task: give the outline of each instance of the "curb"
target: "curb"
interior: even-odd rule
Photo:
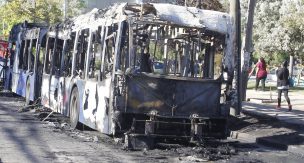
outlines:
[[[277,118],[279,117],[269,115],[262,113],[251,111],[243,109],[242,108],[242,113],[245,114],[253,116],[256,116],[265,118],[269,118],[279,120],[281,120]]]
[[[303,123],[296,120],[290,119],[284,119],[284,117],[276,116],[279,114],[273,115],[269,115],[262,113],[257,112],[243,109],[242,112],[243,114],[247,114],[248,115],[261,117],[266,118],[277,120],[288,124],[295,125],[300,126],[298,127],[304,128],[304,124]]]
[[[250,143],[255,143],[259,145],[264,145],[262,146],[268,147],[275,148],[275,149],[287,151],[294,154],[304,157],[304,145],[289,145],[281,143],[280,142],[269,139],[268,138],[258,137],[245,133],[235,131],[231,131],[231,133],[230,137],[233,139],[244,140]]]
[[[244,140],[251,143],[255,143],[259,145],[262,145],[267,147],[271,147],[276,149],[285,150],[287,151],[288,147],[288,145],[282,143],[269,139],[261,137],[254,136],[249,134],[235,131],[232,131],[230,136],[233,140],[234,139]]]
[[[256,141],[256,143],[264,146],[270,147],[281,150],[287,151],[288,147],[288,145],[281,143],[277,141],[265,138],[257,138]]]
[[[249,134],[235,131],[231,131],[230,137],[233,139],[235,139],[244,140],[250,143],[256,143],[256,137]]]
[[[302,157],[304,157],[304,145],[289,145],[287,150],[288,152],[296,154]]]

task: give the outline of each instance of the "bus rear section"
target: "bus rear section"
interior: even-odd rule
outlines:
[[[226,82],[223,76],[226,59],[232,56],[227,46],[232,44],[229,37],[230,19],[228,15],[222,13],[191,8],[192,12],[182,6],[163,4],[144,5],[146,13],[142,18],[130,18],[120,24],[117,37],[121,39],[116,50],[113,54],[114,62],[113,82],[111,88],[112,93],[109,100],[109,108],[111,112],[112,126],[114,133],[124,133],[126,146],[130,148],[136,148],[143,145],[150,147],[158,140],[179,139],[199,142],[207,138],[215,138],[224,139],[228,136],[227,121],[229,110],[229,101],[226,101],[226,93],[230,87],[223,86]],[[136,6],[126,6],[125,9],[135,12]]]
[[[160,76],[155,77],[154,75],[144,74],[140,74],[138,75],[131,75],[127,77],[127,90],[126,107],[123,113],[123,119],[122,128],[129,128],[130,130],[126,132],[128,146],[136,147],[138,140],[131,140],[134,138],[153,140],[161,138],[183,139],[190,141],[201,141],[206,138],[211,138],[226,139],[228,132],[226,118],[222,112],[220,103],[221,91],[221,83],[219,80],[203,79],[182,79]]]

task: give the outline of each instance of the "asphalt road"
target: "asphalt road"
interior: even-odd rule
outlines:
[[[22,99],[18,97],[10,97],[6,95],[12,95],[0,93],[0,163],[39,162],[81,162],[79,163],[91,162],[160,162],[229,162],[303,162],[303,156],[295,155],[289,152],[260,146],[252,142],[245,140],[240,140],[230,139],[197,147],[193,146],[184,146],[180,145],[170,146],[160,146],[156,149],[152,150],[132,151],[124,150],[120,143],[116,143],[116,139],[105,136],[95,131],[84,131],[70,130],[63,117],[57,116],[51,117],[55,121],[49,122],[42,122],[37,119],[37,115],[42,114],[34,110],[27,110],[21,113],[19,109],[23,108],[24,103]]]
[[[121,150],[106,146],[101,143],[96,143],[84,140],[80,140],[61,132],[56,132],[46,124],[36,119],[31,115],[24,114],[16,112],[23,106],[23,102],[19,99],[21,98],[0,96],[0,158],[3,163],[24,162],[98,162],[133,162],[136,157],[120,153]]]

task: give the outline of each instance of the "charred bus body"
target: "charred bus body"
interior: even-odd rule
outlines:
[[[45,35],[47,31],[47,26],[40,24],[29,23],[25,22],[25,23],[15,25],[12,29],[10,35],[9,42],[9,46],[8,50],[10,54],[10,65],[7,70],[7,75],[5,85],[5,89],[11,89],[13,92],[26,98],[26,103],[28,104],[32,101],[38,99],[40,95],[41,82],[41,76],[42,72],[40,71],[43,64],[43,50],[40,50],[43,46],[45,39]]]
[[[229,109],[229,101],[225,101],[227,88],[223,91],[222,86],[225,81],[223,77],[223,66],[229,73],[233,72],[233,40],[231,19],[229,15],[224,13],[168,4],[145,4],[141,5],[124,3],[114,5],[107,9],[101,10],[95,9],[91,12],[55,26],[50,27],[46,35],[45,44],[41,45],[44,49],[44,59],[41,92],[41,101],[43,105],[70,117],[72,128],[83,124],[106,134],[125,134],[126,145],[135,149],[137,139],[178,138],[194,141],[199,141],[207,137],[220,138],[226,138],[228,133],[226,119]]]

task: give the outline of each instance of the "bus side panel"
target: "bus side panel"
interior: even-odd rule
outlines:
[[[17,83],[16,93],[21,96],[25,97],[26,85],[27,76],[28,76],[22,69],[20,74],[19,72],[18,85]]]
[[[19,79],[19,74],[18,70],[14,71],[16,70],[13,70],[12,75],[12,92],[17,93],[17,87]]]
[[[97,107],[99,102],[99,98],[97,82],[95,81],[86,81],[84,89],[84,93],[82,97],[83,104],[81,105],[83,106],[82,115],[84,120],[83,123],[88,126],[95,129],[96,127],[96,117]]]
[[[46,74],[43,74],[42,79],[41,94],[41,102],[43,106],[50,107],[49,100],[49,83],[50,83],[49,81],[50,75]]]
[[[65,77],[60,77],[59,80],[58,96],[58,100],[59,112],[60,113],[66,116],[69,116],[69,111],[68,106],[69,102],[70,92],[71,90],[66,86],[69,86],[71,82],[71,78]]]
[[[110,90],[110,85],[111,79],[107,78],[99,84],[98,83],[97,81],[87,81],[86,84],[83,99],[83,113],[84,123],[92,128],[96,129],[103,133],[110,134],[109,125],[109,116],[106,103],[109,98]]]
[[[36,74],[34,73],[31,75],[29,75],[30,89],[30,100],[33,101],[34,101],[34,97],[35,93],[34,88],[35,90],[35,80]]]
[[[110,134],[111,134],[111,121],[109,115],[109,108],[107,107],[108,103],[107,99],[109,99],[110,93],[111,78],[109,77],[101,81],[101,82],[98,86],[99,101],[98,106],[96,118],[97,130],[98,130],[103,133]]]
[[[59,107],[57,101],[58,94],[58,90],[59,84],[58,86],[59,80],[59,78],[54,76],[55,75],[52,75],[51,80],[49,92],[49,96],[50,104],[51,109],[57,112],[59,112]]]
[[[82,79],[76,78],[73,80],[75,81],[70,84],[75,83],[75,85],[76,85],[78,89],[79,101],[80,104],[79,109],[79,122],[83,123],[84,124],[85,124],[85,120],[83,110],[83,104],[84,106],[83,98],[85,90],[84,91],[85,85],[85,81]],[[71,94],[69,97],[70,99]],[[72,89],[71,90],[72,92]]]

